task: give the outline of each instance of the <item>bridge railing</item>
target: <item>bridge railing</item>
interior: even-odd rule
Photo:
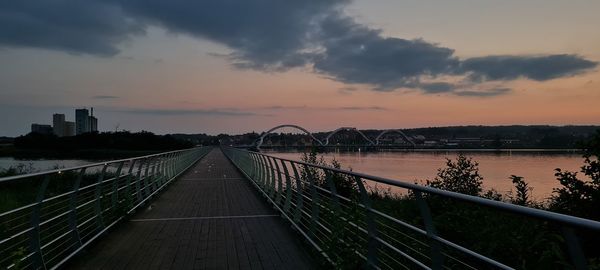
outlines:
[[[82,166],[0,178],[0,269],[54,269],[61,265],[119,221],[142,205],[179,175],[210,151],[207,146],[189,149],[169,152],[133,158],[110,161]]]
[[[424,186],[323,166],[228,147],[222,149],[228,157],[309,243],[330,262],[342,267],[363,267],[385,269],[496,269],[530,268],[543,269],[569,268],[587,269],[590,262],[583,250],[597,252],[589,256],[600,258],[596,248],[597,241],[600,237],[600,222],[432,188]]]

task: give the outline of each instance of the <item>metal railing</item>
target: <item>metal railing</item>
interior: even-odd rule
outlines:
[[[508,269],[532,267],[536,269],[565,268],[587,269],[589,263],[583,251],[595,250],[600,234],[600,222],[575,217],[437,189],[429,187],[323,166],[223,146],[224,153],[234,164],[260,191],[310,244],[332,264],[345,268],[361,267],[383,269]],[[591,254],[599,258],[600,254]]]
[[[132,158],[110,161],[64,169],[0,178],[0,269],[56,269],[126,216],[141,206],[187,169],[209,152],[208,146]]]

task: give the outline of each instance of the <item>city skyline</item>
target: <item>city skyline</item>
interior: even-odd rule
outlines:
[[[44,122],[37,121],[31,124],[31,132],[46,134],[53,134],[59,137],[66,137],[78,135],[91,132],[98,132],[98,119],[94,115],[94,110],[91,106],[89,111],[87,108],[79,108],[74,110],[74,121],[67,121],[66,114],[62,113],[52,113],[52,125],[42,123]]]
[[[12,64],[0,66],[0,114],[12,116],[0,119],[0,136],[18,136],[28,132],[28,123],[39,122],[45,115],[68,110],[71,104],[88,104],[103,112],[99,130],[147,130],[157,133],[232,133],[259,132],[279,124],[294,123],[315,130],[326,130],[332,126],[352,126],[360,128],[408,128],[432,126],[538,124],[600,124],[600,71],[600,36],[594,28],[600,21],[595,11],[600,9],[600,3],[585,1],[511,1],[476,3],[468,1],[358,1],[307,1],[283,6],[273,2],[245,2],[244,13],[217,2],[207,1],[203,7],[181,2],[171,14],[160,7],[160,0],[141,8],[136,1],[89,1],[85,4],[65,7],[58,5],[36,10],[27,4],[7,4],[1,8],[8,14],[25,14],[44,22],[45,27],[7,15],[0,15],[6,29],[23,29],[23,34],[39,31],[49,34],[24,38],[0,32],[0,61]],[[220,15],[203,21],[184,12],[188,9]],[[77,24],[64,25],[56,16],[69,14]],[[96,16],[95,7],[111,16]]]

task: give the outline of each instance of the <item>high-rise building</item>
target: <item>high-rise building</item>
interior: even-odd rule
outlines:
[[[74,136],[76,135],[75,128],[75,122],[69,121],[65,121],[65,127],[64,136]]]
[[[94,132],[98,131],[97,125],[98,123],[98,121],[96,117],[94,117],[93,108],[92,106],[91,111],[91,115],[89,117],[89,122],[90,132]]]
[[[52,126],[43,124],[35,124],[35,123],[31,125],[31,132],[34,133],[46,134],[47,135],[53,134],[53,131]]]
[[[89,132],[90,130],[90,123],[89,112],[88,110],[84,108],[85,109],[76,109],[75,111],[76,117],[75,121],[76,125],[76,135],[78,135]]]
[[[53,131],[56,136],[61,137],[65,136],[65,115],[63,114],[53,114]]]

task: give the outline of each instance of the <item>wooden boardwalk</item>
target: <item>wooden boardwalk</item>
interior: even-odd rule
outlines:
[[[300,238],[255,189],[235,168],[226,158],[220,149],[215,149],[174,183],[145,209],[140,211],[101,239],[66,267],[73,269],[308,269],[315,268],[315,264],[305,250],[308,246],[300,242]]]

